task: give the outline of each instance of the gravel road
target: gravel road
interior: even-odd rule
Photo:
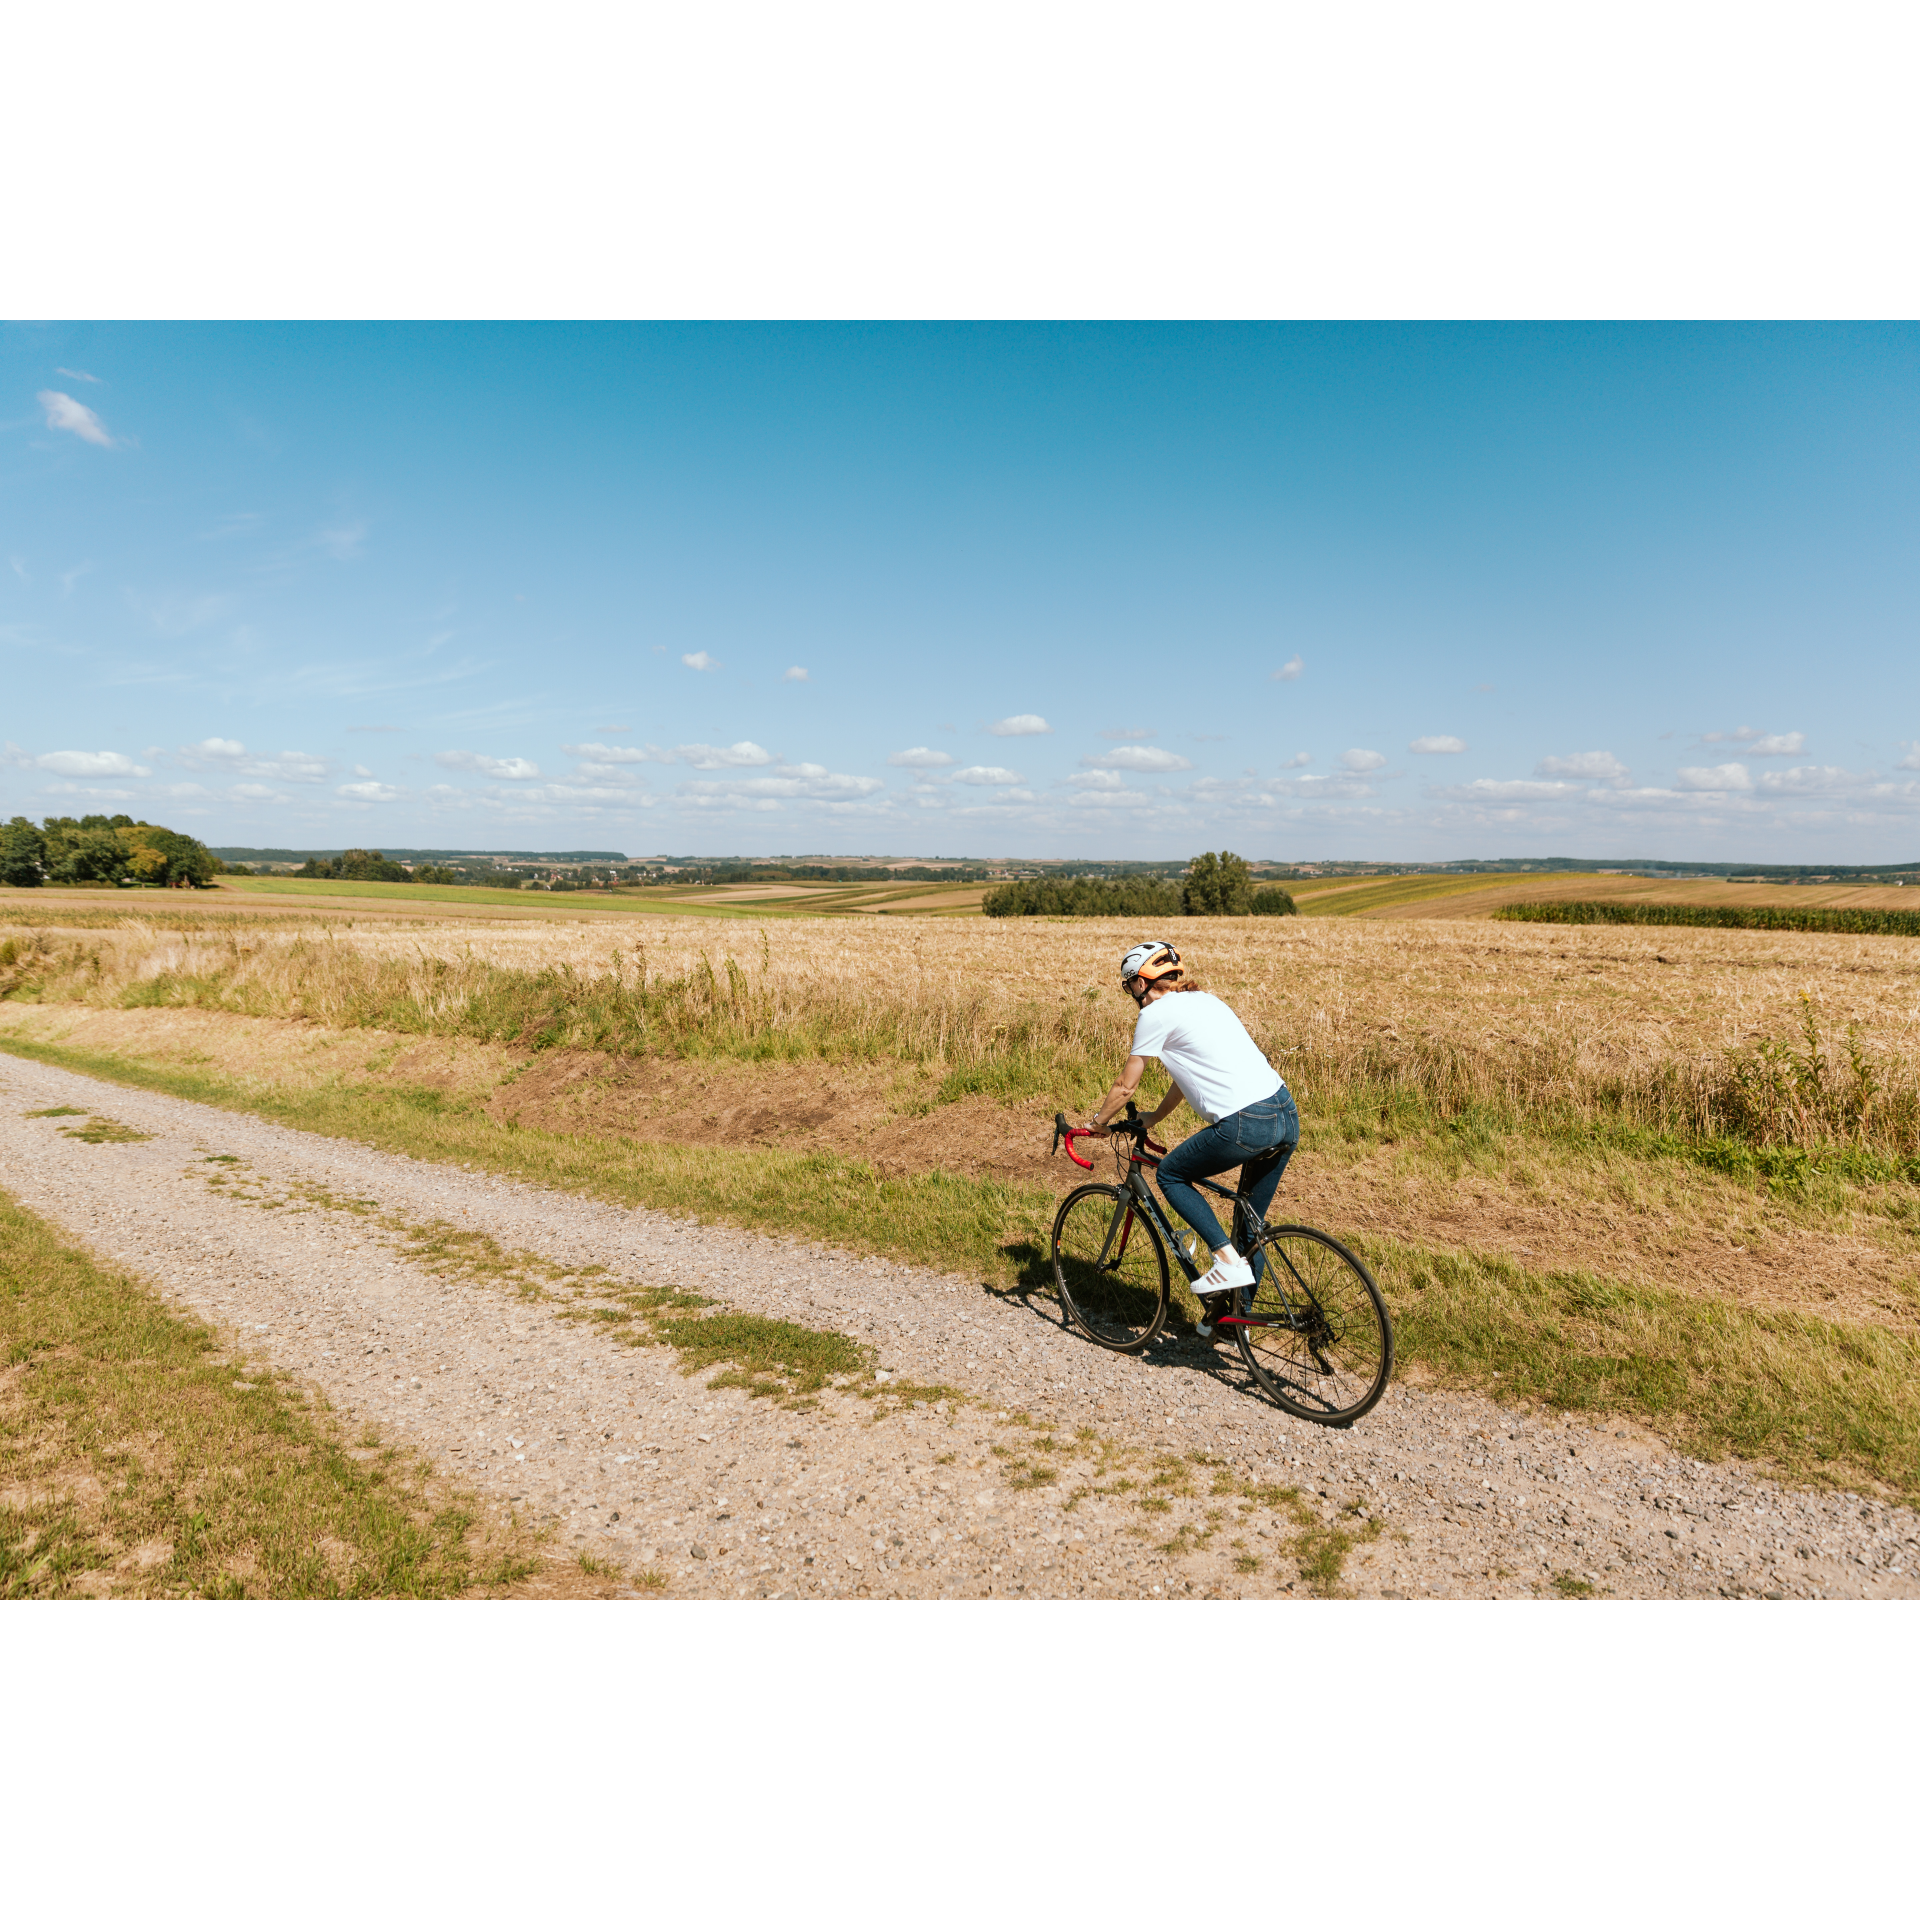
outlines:
[[[1306,1596],[1293,1542],[1302,1520],[1355,1535],[1341,1590],[1369,1597],[1515,1597],[1590,1590],[1625,1597],[1910,1597],[1919,1589],[1920,1517],[1905,1507],[1781,1487],[1752,1469],[1694,1463],[1633,1428],[1511,1412],[1478,1395],[1396,1386],[1356,1430],[1333,1434],[1282,1415],[1253,1390],[1238,1362],[1185,1336],[1140,1357],[1110,1356],[1064,1330],[1050,1298],[1001,1297],[971,1279],[589,1200],[459,1167],[427,1163],[0,1057],[1,1181],[14,1196],[218,1328],[230,1350],[313,1381],[339,1411],[634,1578],[686,1597],[1073,1597]],[[872,1348],[879,1374],[962,1389],[969,1399],[908,1409],[861,1396],[869,1373],[800,1414],[680,1372],[670,1349],[626,1346],[506,1277],[430,1271],[404,1229],[446,1221],[566,1270],[597,1266],[636,1284],[684,1283],[729,1306],[849,1333]],[[28,1113],[76,1106],[150,1138],[94,1144],[71,1136],[83,1121]],[[1239,1488],[1299,1488],[1299,1501],[1267,1506],[1228,1490],[1219,1461]]]

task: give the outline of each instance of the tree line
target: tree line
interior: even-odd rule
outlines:
[[[1166,918],[1175,916],[1290,915],[1298,912],[1292,896],[1279,886],[1254,884],[1249,863],[1232,852],[1205,852],[1192,860],[1182,878],[1163,880],[1146,877],[1105,880],[1090,878],[1024,880],[988,891],[982,902],[983,912],[990,917],[1024,916]]]
[[[26,888],[43,885],[205,887],[225,868],[201,841],[168,828],[120,814],[91,814],[79,817],[47,817],[38,825],[17,814],[0,831],[0,885]]]

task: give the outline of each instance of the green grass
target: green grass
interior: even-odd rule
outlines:
[[[1410,905],[1513,885],[1538,884],[1556,876],[1539,873],[1513,875],[1485,874],[1452,876],[1392,876],[1356,884],[1340,881],[1290,883],[1302,917],[1345,917],[1390,907]]]
[[[1368,1236],[1355,1241],[1388,1293],[1401,1358],[1430,1378],[1563,1409],[1624,1415],[1644,1422],[1701,1457],[1735,1456],[1771,1462],[1791,1477],[1840,1486],[1886,1485],[1909,1500],[1920,1496],[1920,1346],[1912,1336],[1564,1272],[1539,1274],[1504,1260]],[[700,1148],[503,1126],[468,1104],[433,1091],[402,1088],[288,1088],[233,1082],[197,1070],[165,1068],[5,1037],[0,1048],[125,1084],[143,1086],[425,1159],[478,1166],[566,1191],[811,1239],[973,1275],[1000,1289],[1049,1283],[1046,1249],[1055,1196],[1037,1186],[934,1172],[893,1176],[836,1155],[769,1148]]]
[[[1858,908],[1790,908],[1766,906],[1724,906],[1616,901],[1554,901],[1512,904],[1498,909],[1491,917],[1502,920],[1564,925],[1617,925],[1651,927],[1678,927],[1920,937],[1920,911]]]
[[[532,1564],[474,1548],[471,1502],[430,1503],[421,1469],[395,1452],[351,1450],[290,1384],[220,1358],[210,1329],[169,1309],[131,1277],[95,1260],[37,1217],[0,1194],[0,1360],[13,1375],[0,1411],[0,1481],[26,1498],[0,1505],[0,1596],[52,1598],[98,1593],[236,1598],[445,1596],[524,1575]]]

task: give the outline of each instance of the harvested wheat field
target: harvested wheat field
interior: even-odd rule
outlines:
[[[1785,1478],[1908,1501],[1920,1494],[1920,949],[1895,939],[1330,917],[1185,923],[1175,930],[1192,970],[1237,1008],[1301,1099],[1305,1136],[1275,1209],[1349,1239],[1380,1276],[1397,1318],[1404,1384],[1607,1421],[1704,1459],[1742,1458]],[[36,925],[0,935],[0,1045],[25,1056],[427,1160],[453,1160],[576,1192],[975,1279],[1011,1301],[1044,1281],[1047,1223],[1060,1191],[1084,1175],[1046,1155],[1053,1109],[1091,1105],[1124,1055],[1131,1014],[1112,981],[1131,923],[963,920],[431,920],[196,927],[129,916],[113,925]]]

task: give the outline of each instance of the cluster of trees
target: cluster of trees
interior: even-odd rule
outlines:
[[[1255,886],[1247,861],[1234,854],[1205,852],[1191,861],[1182,879],[1164,881],[1148,877],[1107,880],[1090,878],[1025,880],[991,890],[983,900],[983,912],[992,917],[1033,916],[1126,917],[1148,919],[1203,915],[1292,914],[1298,911],[1292,896],[1277,886]]]
[[[25,888],[46,884],[102,886],[112,885],[207,886],[224,867],[198,839],[122,814],[48,817],[39,826],[16,814],[0,832],[0,884]]]
[[[439,873],[440,869],[410,869],[388,859],[378,850],[347,849],[337,858],[309,858],[296,872],[294,877],[367,881],[402,882],[418,881]]]

